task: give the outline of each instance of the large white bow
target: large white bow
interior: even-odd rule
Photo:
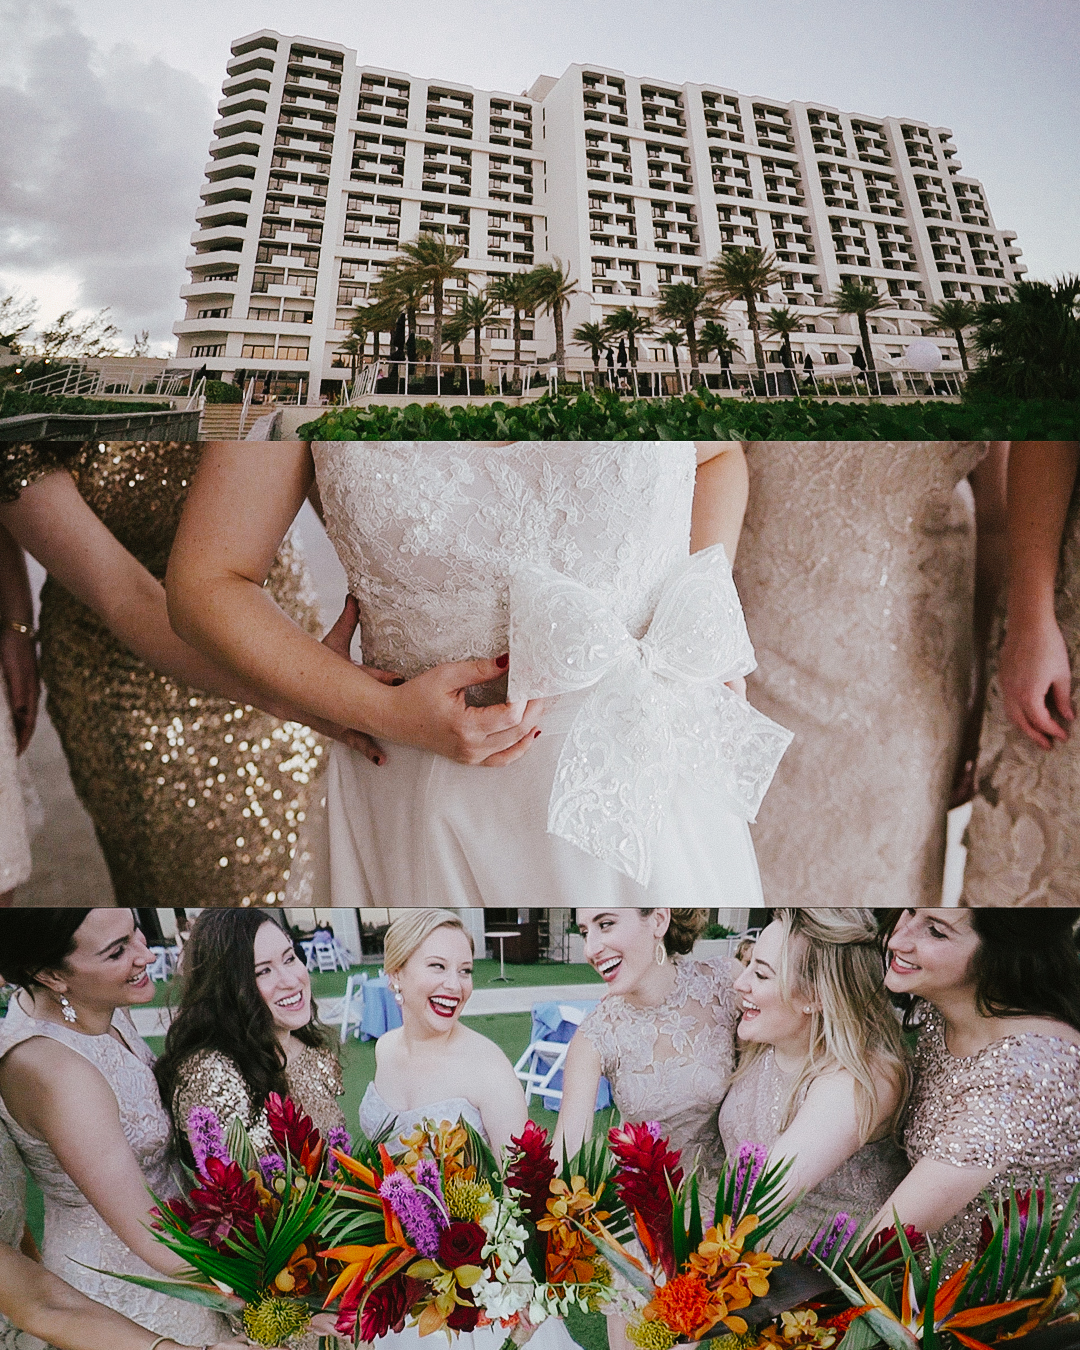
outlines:
[[[510,700],[540,698],[593,689],[572,722],[560,757],[549,802],[547,829],[645,885],[650,879],[653,846],[680,775],[708,791],[729,811],[751,822],[793,734],[753,708],[724,683],[753,670],[756,663],[730,567],[722,544],[692,555],[668,576],[646,635],[636,640],[596,592],[549,567],[525,565],[510,578]]]

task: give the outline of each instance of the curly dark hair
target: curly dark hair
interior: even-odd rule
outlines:
[[[181,994],[178,1008],[167,1033],[164,1050],[154,1066],[159,1092],[182,1148],[185,1134],[173,1115],[173,1101],[184,1061],[199,1051],[215,1050],[231,1059],[243,1075],[254,1113],[262,1109],[270,1093],[288,1094],[285,1054],[275,1034],[273,1015],[258,990],[254,970],[254,944],[257,931],[267,922],[281,926],[276,917],[258,909],[205,910],[195,921],[183,952]],[[310,1023],[293,1034],[305,1045],[318,1048],[330,1047],[331,1041],[313,1009]]]
[[[671,908],[669,926],[662,939],[669,956],[689,954],[706,927],[708,922],[706,909]],[[644,908],[640,911],[643,916],[653,913],[653,908]]]
[[[14,908],[0,910],[0,974],[6,983],[26,988],[35,983],[38,972],[61,968],[77,946],[77,931],[91,912],[90,908]]]
[[[1060,907],[1036,908],[970,908],[972,927],[980,942],[972,958],[976,1007],[982,1015],[990,1017],[1043,1017],[1060,1021],[1080,1031],[1080,954],[1077,929],[1080,909]],[[893,995],[894,1001],[905,1007],[905,1025],[910,1026],[921,999],[904,995]],[[904,910],[897,910],[881,930],[884,947]]]

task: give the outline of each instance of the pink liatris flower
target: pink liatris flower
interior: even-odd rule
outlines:
[[[213,1157],[225,1162],[230,1161],[223,1135],[221,1123],[216,1113],[210,1108],[202,1106],[194,1106],[189,1113],[187,1123],[187,1133],[194,1158],[195,1170],[201,1175],[205,1176],[207,1158]]]
[[[438,1255],[441,1229],[446,1226],[446,1221],[432,1202],[420,1192],[404,1172],[399,1169],[386,1177],[379,1188],[379,1194],[388,1202],[400,1221],[409,1239],[423,1257],[434,1260]]]

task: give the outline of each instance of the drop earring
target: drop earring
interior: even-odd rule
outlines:
[[[403,996],[399,987],[393,987],[393,996],[395,1001],[399,1006],[403,1006]]]
[[[666,963],[667,957],[666,947],[662,941],[658,941],[654,950],[654,958],[657,966],[662,966]]]
[[[63,1017],[66,1023],[71,1024],[77,1022],[77,1015],[76,1010],[64,994],[58,996],[61,1007]]]

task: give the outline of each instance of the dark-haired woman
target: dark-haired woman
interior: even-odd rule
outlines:
[[[608,986],[602,1001],[586,1016],[569,1046],[554,1151],[560,1158],[563,1146],[572,1154],[589,1135],[599,1078],[606,1075],[624,1122],[658,1121],[662,1132],[683,1152],[684,1165],[707,1162],[711,1171],[723,1154],[716,1117],[734,1068],[735,1027],[740,1009],[733,983],[744,971],[733,959],[694,960],[690,954],[705,925],[705,911],[696,909],[578,909],[576,913],[587,959]]]
[[[307,968],[279,923],[256,909],[205,911],[194,923],[184,953],[181,1003],[169,1029],[164,1051],[155,1068],[162,1099],[173,1118],[179,1139],[185,1140],[190,1112],[196,1105],[214,1109],[225,1127],[238,1115],[260,1154],[275,1151],[267,1123],[266,1104],[271,1091],[292,1098],[311,1118],[324,1137],[346,1124],[337,1100],[343,1091],[340,1067],[314,1012]]]
[[[169,1120],[160,1103],[151,1066],[152,1053],[136,1032],[127,1009],[153,998],[153,985],[145,971],[152,958],[127,909],[12,909],[0,911],[0,976],[18,988],[0,1025],[0,1118],[45,1197],[44,1266],[83,1293],[158,1335],[197,1345],[222,1339],[226,1324],[214,1313],[96,1272],[102,1269],[146,1276],[175,1274],[184,1264],[150,1234],[151,1189],[165,1199],[180,1190],[172,1171]]]
[[[1080,1177],[1080,956],[1075,943],[1079,910],[904,910],[888,939],[887,987],[913,1001],[909,1013],[920,1019],[914,1085],[901,1134],[913,1168],[877,1216],[881,1226],[891,1222],[894,1207],[901,1221],[933,1235],[939,1246],[953,1243],[947,1263],[949,1272],[977,1253],[982,1220],[987,1214],[983,1191],[999,1197],[1049,1186],[1059,1207]]]

